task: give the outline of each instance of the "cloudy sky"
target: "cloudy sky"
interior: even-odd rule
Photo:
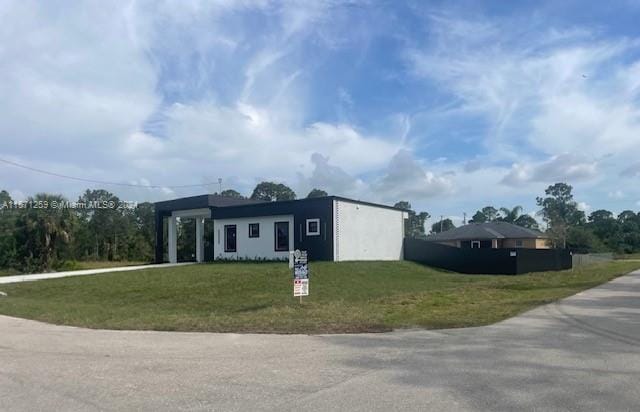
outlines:
[[[435,216],[459,217],[486,205],[523,206],[528,213],[536,210],[535,199],[548,185],[562,180],[574,185],[576,198],[585,209],[640,210],[640,1],[574,1],[508,2],[284,1],[198,1],[36,2],[0,1],[0,158],[34,168],[81,178],[132,184],[140,187],[104,186],[126,200],[156,200],[217,191],[217,179],[247,195],[259,180],[286,182],[302,197],[314,186],[339,195],[392,204],[403,199]],[[61,193],[73,199],[91,184],[37,173],[0,162],[0,187],[19,199],[41,191]]]

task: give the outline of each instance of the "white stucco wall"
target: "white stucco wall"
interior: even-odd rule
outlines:
[[[407,212],[338,200],[334,200],[334,259],[338,261],[359,260],[401,260],[403,256],[404,220]]]
[[[275,222],[285,221],[289,222],[289,250],[293,250],[294,238],[294,223],[292,215],[283,215],[281,216],[270,216],[230,219],[214,219],[214,258],[235,259],[241,258],[246,259],[264,258],[271,259],[288,259],[289,255],[289,251],[275,252]],[[224,225],[236,225],[237,235],[237,245],[235,253],[224,251]],[[249,223],[260,223],[260,236],[257,238],[249,238]]]

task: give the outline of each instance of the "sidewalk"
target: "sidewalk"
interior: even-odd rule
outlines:
[[[153,264],[132,266],[116,267],[99,269],[77,270],[73,271],[55,272],[35,274],[8,276],[0,277],[0,284],[16,283],[66,277],[75,276],[91,275],[116,272],[131,271],[146,269],[178,266],[194,264],[193,262],[188,262],[184,263],[177,263],[171,264],[167,263],[159,264]]]

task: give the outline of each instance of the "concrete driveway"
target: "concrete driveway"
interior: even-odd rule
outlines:
[[[640,409],[640,271],[554,304],[545,306],[489,327],[435,331],[410,331],[365,335],[303,336],[97,331],[55,326],[0,316],[0,410],[289,410],[341,410],[358,411],[381,410],[584,410],[633,411]]]

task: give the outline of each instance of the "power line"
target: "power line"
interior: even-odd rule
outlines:
[[[117,182],[98,180],[88,179],[80,177],[61,174],[40,169],[28,166],[0,158],[0,162],[31,171],[51,176],[73,180],[97,184],[122,186],[160,189],[165,188],[173,189],[197,187],[219,184],[218,182],[210,182],[199,184],[173,185],[148,185],[128,183]]]

